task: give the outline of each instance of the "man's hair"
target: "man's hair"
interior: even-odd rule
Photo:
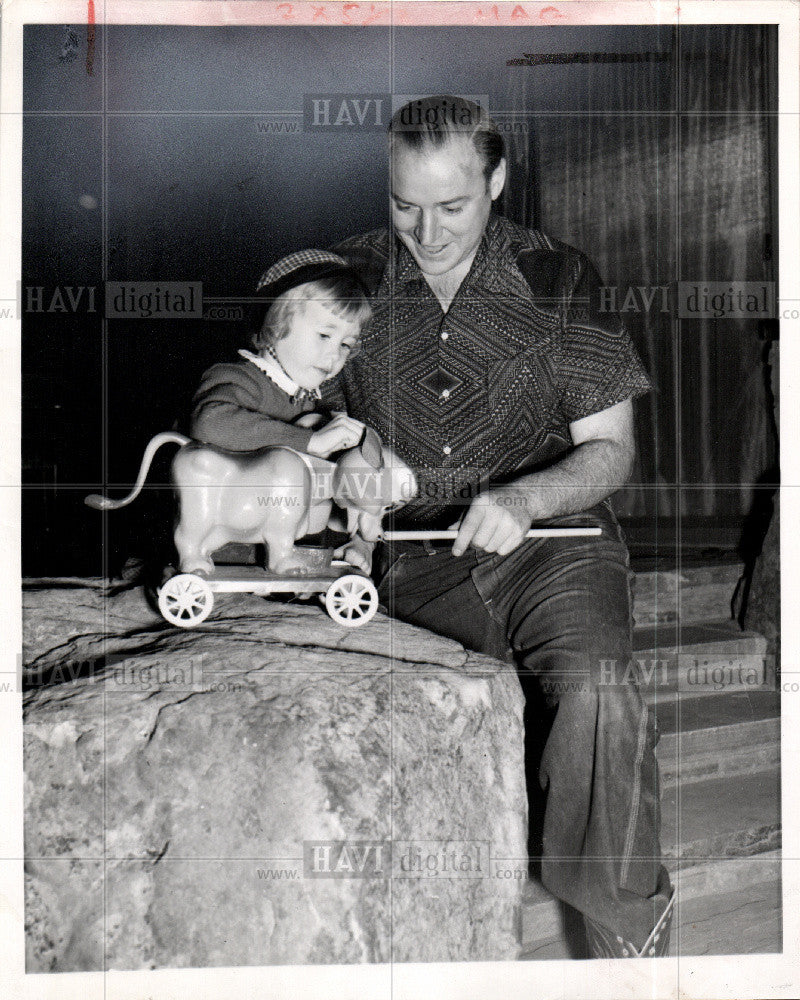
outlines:
[[[401,144],[412,150],[421,151],[427,147],[440,148],[457,136],[463,136],[469,139],[484,164],[484,175],[488,186],[492,175],[504,156],[504,141],[495,123],[482,106],[465,98],[451,95],[435,95],[408,102],[393,115],[389,127],[390,155],[396,144]]]
[[[321,299],[336,315],[352,319],[362,327],[372,317],[372,310],[365,288],[354,273],[343,272],[313,280],[291,288],[269,303],[258,307],[254,313],[252,323],[252,344],[255,350],[260,352],[288,335],[292,318],[304,309],[307,302],[313,299]]]

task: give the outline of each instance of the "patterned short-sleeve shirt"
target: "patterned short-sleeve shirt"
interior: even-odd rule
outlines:
[[[599,277],[586,257],[570,247],[493,214],[469,272],[445,314],[410,253],[388,230],[379,230],[343,242],[335,250],[351,262],[374,291],[374,315],[362,336],[361,353],[348,364],[324,394],[332,405],[344,405],[348,412],[371,426],[418,474],[419,494],[394,521],[421,527],[441,527],[455,520],[469,500],[486,484],[506,481],[549,462],[573,446],[568,424],[648,391],[649,382],[628,335],[616,313],[603,312]]]

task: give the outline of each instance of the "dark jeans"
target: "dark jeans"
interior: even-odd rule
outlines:
[[[539,778],[546,795],[541,878],[552,893],[591,918],[640,947],[663,910],[670,890],[669,876],[660,863],[658,774],[654,751],[657,738],[655,720],[634,683],[621,681],[632,674],[630,574],[627,550],[614,516],[602,505],[585,515],[555,519],[552,524],[596,523],[604,528],[600,537],[527,540],[508,557],[489,556],[472,549],[456,560],[447,548],[414,543],[385,544],[377,560],[380,598],[394,616],[457,640],[471,649],[515,662],[536,677],[556,714],[542,756]]]

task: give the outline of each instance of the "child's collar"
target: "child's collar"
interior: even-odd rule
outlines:
[[[255,354],[245,349],[238,350],[239,355],[252,362],[262,371],[281,389],[288,394],[292,403],[322,399],[319,389],[309,390],[301,387],[289,376],[272,351],[268,348],[269,354],[264,357]]]

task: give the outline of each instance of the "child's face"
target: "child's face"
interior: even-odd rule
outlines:
[[[312,299],[301,306],[291,317],[288,334],[273,344],[272,349],[286,372],[301,388],[313,390],[340,371],[358,342],[361,327],[357,321],[334,313],[324,300]]]

